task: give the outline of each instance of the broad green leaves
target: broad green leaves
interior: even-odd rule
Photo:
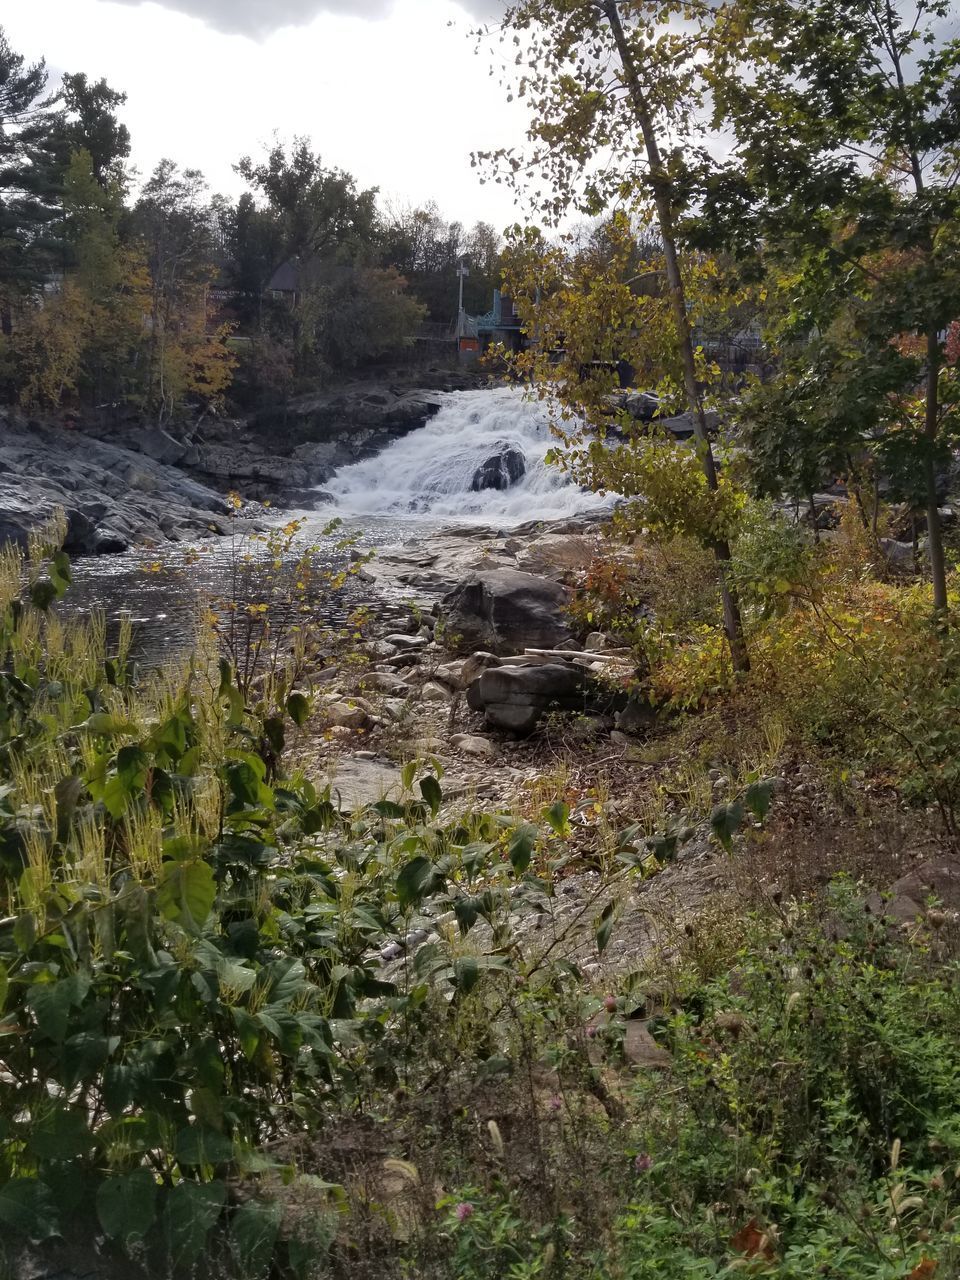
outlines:
[[[157,1185],[155,1176],[148,1169],[138,1169],[130,1173],[107,1178],[98,1189],[96,1203],[99,1222],[107,1236],[126,1247],[145,1238],[156,1220]]]
[[[539,831],[537,827],[531,824],[522,824],[514,833],[509,844],[509,857],[512,866],[517,875],[523,875],[529,867],[539,836]]]
[[[208,1234],[220,1217],[226,1198],[226,1187],[222,1182],[202,1183],[182,1182],[172,1189],[166,1199],[162,1222],[167,1249],[175,1272],[191,1267],[199,1257],[205,1246]]]
[[[40,1241],[56,1236],[59,1232],[59,1219],[53,1195],[49,1187],[35,1178],[15,1178],[0,1186],[0,1222],[14,1232],[29,1239]]]
[[[192,930],[200,929],[213,908],[217,892],[213,869],[208,863],[200,861],[166,863],[160,877],[157,892],[157,904],[162,914]]]

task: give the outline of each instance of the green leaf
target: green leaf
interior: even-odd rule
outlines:
[[[204,1183],[182,1182],[175,1186],[168,1195],[163,1216],[164,1232],[174,1274],[189,1269],[204,1250],[208,1233],[220,1217],[226,1197],[226,1188],[222,1182]]]
[[[465,994],[470,992],[476,985],[480,976],[480,968],[477,958],[473,956],[463,956],[456,959],[453,966],[454,984]]]
[[[262,790],[261,778],[249,760],[233,761],[225,767],[226,779],[236,805],[241,807],[246,806],[256,806],[261,802]]]
[[[225,696],[233,684],[233,667],[229,660],[223,657],[219,660],[220,686],[219,684],[218,696]]]
[[[509,859],[517,875],[523,875],[529,867],[539,834],[538,828],[531,824],[523,824],[514,833],[509,846]]]
[[[28,992],[27,1003],[32,1008],[40,1033],[58,1043],[62,1042],[67,1032],[71,1007],[81,1002],[86,992],[84,985],[78,982],[77,976],[52,983],[35,986]]]
[[[130,1173],[107,1178],[99,1187],[96,1199],[97,1214],[101,1226],[107,1236],[128,1246],[134,1241],[143,1240],[156,1220],[157,1183],[153,1174],[148,1169],[137,1169]]]
[[[298,728],[303,728],[309,717],[311,708],[309,699],[301,692],[295,691],[287,698],[286,709],[291,719]]]
[[[399,905],[404,909],[420,901],[443,883],[443,877],[429,859],[422,855],[413,859],[403,867],[397,878],[396,888]]]
[[[415,780],[417,769],[417,761],[409,761],[403,768],[401,775],[401,780],[403,791],[410,791]]]
[[[442,803],[443,797],[442,789],[438,781],[431,774],[421,780],[420,789],[425,801],[429,804],[432,813],[435,817]]]
[[[32,1240],[41,1241],[59,1235],[58,1215],[54,1198],[48,1186],[33,1178],[15,1178],[0,1188],[0,1221],[21,1235]]]
[[[572,828],[569,820],[570,816],[570,807],[564,802],[559,800],[543,811],[543,817],[558,836],[567,837],[571,834]]]
[[[760,822],[764,821],[770,810],[772,803],[772,799],[776,783],[776,779],[762,779],[752,784],[748,787],[744,797],[744,802],[749,810]]]
[[[82,1031],[65,1040],[61,1053],[61,1063],[64,1075],[64,1081],[70,1088],[80,1083],[90,1083],[95,1080],[118,1045],[119,1037],[109,1037],[95,1031]]]
[[[603,910],[600,916],[598,926],[595,933],[598,954],[602,955],[610,941],[615,921],[615,903],[610,902]]]
[[[285,958],[274,962],[262,971],[261,979],[266,982],[266,1001],[271,1006],[288,1004],[298,999],[303,992],[305,980],[305,970],[302,962],[295,958]]]
[[[157,890],[157,904],[163,915],[189,929],[199,928],[208,917],[216,899],[217,889],[213,870],[205,861],[189,862],[172,862],[164,864]]]
[[[249,1062],[253,1059],[259,1046],[261,1038],[261,1031],[256,1021],[246,1011],[233,1007],[232,1013],[241,1047],[244,1056]]]
[[[68,775],[60,780],[54,789],[56,807],[57,840],[65,844],[69,837],[70,829],[80,798],[83,792],[83,783],[80,777],[73,775]]]
[[[83,1109],[58,1106],[42,1115],[30,1126],[27,1139],[28,1149],[41,1160],[73,1160],[88,1154],[96,1142],[90,1128],[90,1117]]]
[[[716,806],[711,815],[711,826],[714,834],[723,847],[729,852],[732,847],[733,837],[743,824],[744,812],[742,804],[738,801],[733,804]]]
[[[461,935],[465,936],[476,922],[480,914],[483,900],[476,896],[471,896],[455,900],[453,908],[457,920]]]
[[[230,1138],[216,1130],[199,1125],[190,1125],[181,1129],[176,1137],[175,1154],[178,1161],[189,1166],[209,1165],[226,1163],[233,1158],[234,1146]]]
[[[35,914],[31,912],[22,912],[17,917],[13,930],[14,941],[19,950],[25,954],[29,952],[35,944],[38,934]]]
[[[9,988],[9,979],[8,972],[5,966],[0,961],[0,1014],[4,1009]]]
[[[117,755],[116,773],[128,791],[139,791],[145,786],[150,762],[149,756],[140,746],[130,745],[120,749]]]
[[[198,858],[205,848],[204,843],[200,837],[195,834],[182,834],[163,841],[162,848],[162,855],[165,860],[176,862],[190,861]]]
[[[137,732],[136,726],[109,713],[95,712],[89,716],[85,724],[91,733],[101,736],[124,735],[132,735]]]
[[[30,587],[29,597],[32,604],[40,611],[46,612],[49,608],[60,596],[56,586],[52,581],[45,579],[36,582]]]
[[[58,598],[62,597],[72,582],[72,576],[69,556],[62,550],[58,550],[52,558],[50,569],[50,576],[57,593]]]
[[[230,706],[227,722],[228,727],[237,727],[242,725],[246,709],[243,696],[235,686],[231,685],[224,691]]]
[[[233,1214],[230,1225],[230,1236],[231,1248],[240,1280],[266,1280],[271,1271],[274,1252],[283,1216],[281,1206],[275,1202],[249,1200]]]

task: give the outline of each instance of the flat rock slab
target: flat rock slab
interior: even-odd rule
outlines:
[[[402,791],[400,772],[396,766],[386,761],[346,757],[331,763],[328,778],[332,785],[334,802],[338,799],[342,808],[350,811],[374,804],[385,799],[399,801]]]

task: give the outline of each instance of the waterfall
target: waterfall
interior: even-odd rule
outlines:
[[[340,515],[438,519],[508,525],[539,519],[552,520],[606,508],[610,501],[577,487],[558,467],[547,465],[546,454],[557,443],[550,434],[545,406],[525,398],[522,390],[511,386],[497,389],[449,393],[439,412],[426,426],[395,442],[374,458],[341,469],[324,488],[335,498]]]

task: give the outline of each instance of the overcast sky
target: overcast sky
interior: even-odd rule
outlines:
[[[420,203],[434,198],[447,215],[470,223],[482,217],[501,229],[519,215],[505,188],[481,184],[468,159],[473,149],[519,142],[525,125],[521,110],[509,106],[467,33],[479,18],[495,17],[498,0],[162,0],[161,4],[136,0],[16,0],[0,19],[12,46],[31,60],[44,56],[54,77],[65,71],[82,71],[128,93],[123,117],[132,134],[134,163],[146,173],[164,156],[205,171],[212,190],[235,194],[243,188],[230,168],[243,153],[258,153],[275,132],[282,138],[308,134],[328,164],[349,169],[364,186],[378,185],[385,197]]]

